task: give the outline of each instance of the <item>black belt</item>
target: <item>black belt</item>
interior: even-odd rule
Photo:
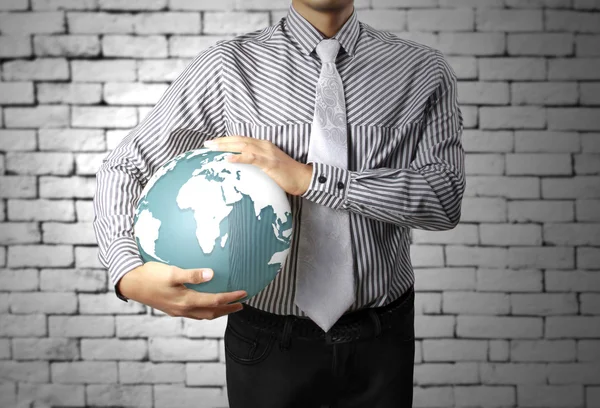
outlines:
[[[372,308],[366,308],[343,314],[328,332],[324,332],[318,325],[309,318],[290,315],[280,315],[266,312],[245,304],[242,310],[231,315],[242,320],[258,329],[268,331],[279,337],[282,333],[286,337],[294,337],[315,340],[324,340],[328,343],[337,343],[350,341],[368,337],[378,336],[381,332],[391,327],[396,317],[410,312],[414,306],[414,288],[412,285],[407,291],[394,301],[384,306]]]

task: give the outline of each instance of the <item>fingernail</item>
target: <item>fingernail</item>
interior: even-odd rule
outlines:
[[[203,269],[202,275],[203,279],[209,280],[208,279],[212,278],[213,274],[213,271],[210,269],[205,269],[204,271]]]

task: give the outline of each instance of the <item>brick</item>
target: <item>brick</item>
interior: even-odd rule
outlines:
[[[478,59],[479,80],[546,80],[546,66],[543,58],[523,57],[507,58],[482,58]]]
[[[581,247],[577,249],[577,267],[581,269],[598,269],[598,265],[600,265],[600,249],[591,247]]]
[[[201,26],[199,13],[185,12],[165,12],[161,13],[145,13],[137,14],[134,23],[134,31],[139,34],[199,34]]]
[[[33,152],[29,153],[14,152],[6,154],[7,169],[18,174],[31,175],[44,175],[48,174],[61,175],[67,175],[73,172],[73,156],[69,153],[41,153]]]
[[[592,224],[576,224],[561,223],[557,224],[544,224],[544,240],[548,243],[555,245],[566,245],[589,246],[600,246],[600,223]]]
[[[47,334],[46,320],[44,315],[40,314],[25,315],[9,314],[0,314],[0,324],[3,336],[14,337],[17,339],[13,339],[13,352],[17,358],[18,356],[18,349],[15,348],[16,343],[23,341],[20,337],[46,336]]]
[[[579,100],[579,93],[577,88],[577,84],[573,83],[559,82],[548,82],[544,83],[511,83],[512,105],[576,105]]]
[[[482,129],[501,129],[524,128],[543,128],[546,124],[546,112],[544,108],[530,106],[526,107],[480,107],[480,125]]]
[[[186,387],[182,385],[156,385],[154,388],[154,406],[157,408],[166,408],[175,406],[180,407],[192,407],[197,405],[198,401],[202,401],[206,406],[213,407],[219,407],[228,406],[226,393],[222,393],[221,388]]]
[[[75,362],[55,362],[51,364],[52,377],[52,381],[58,383],[84,384],[91,383],[117,383],[117,362],[79,361]]]
[[[516,364],[512,363],[506,364],[490,364],[482,363],[480,366],[481,383],[488,385],[508,385],[512,384],[516,385],[533,384],[545,384],[547,376],[545,364]]]
[[[469,54],[464,56],[451,54],[460,54],[460,51],[450,50],[451,45],[444,45],[441,38],[438,38],[437,43],[437,47],[447,56],[447,60],[454,70],[456,75],[459,80],[476,79],[478,75],[477,72],[477,58]],[[465,106],[465,109],[472,109],[473,107]],[[436,42],[432,41],[430,42],[434,43]],[[438,37],[434,37],[434,39]]]
[[[63,245],[15,245],[8,248],[8,267],[69,267],[73,262],[73,251],[71,246]]]
[[[65,177],[43,176],[40,179],[40,196],[46,198],[93,198],[95,191],[95,179],[87,177]]]
[[[63,223],[45,222],[42,224],[43,238],[44,243],[75,244],[96,244],[96,239],[92,223],[88,222],[68,223]]]
[[[136,302],[125,302],[121,301],[111,292],[106,293],[96,294],[85,294],[81,293],[78,295],[79,299],[79,311],[83,314],[105,314],[109,313],[122,314],[137,314],[144,313],[146,309],[146,305]]]
[[[546,317],[546,332],[545,334],[547,338],[582,338],[599,337],[600,329],[600,317],[576,316],[558,316],[554,317]]]
[[[157,35],[143,36],[106,35],[105,35],[102,40],[102,49],[103,55],[108,57],[131,58],[164,58],[168,56],[166,37]]]
[[[100,263],[98,257],[98,247],[75,247],[75,266],[78,268],[97,268],[95,269],[105,268],[105,266]]]
[[[136,339],[122,340],[113,338],[107,339],[84,339],[81,339],[81,357],[85,360],[138,360],[147,359],[148,355],[146,340]]]
[[[548,108],[548,126],[550,129],[563,130],[600,130],[600,118],[599,120],[600,109],[588,108]]]
[[[516,395],[514,387],[494,386],[471,386],[467,387],[463,386],[456,386],[454,389],[455,397],[457,406],[482,406],[489,405],[490,401],[493,401],[493,404],[497,406],[513,406],[516,401]]]
[[[262,29],[269,25],[269,16],[267,12],[246,12],[238,11],[216,12],[209,11],[204,13],[204,24],[203,28],[204,34],[240,34]]]
[[[28,0],[4,0],[0,5],[0,10],[26,10],[28,7]]]
[[[167,90],[168,86],[164,84],[149,84],[133,83],[129,84],[119,83],[108,83],[104,85],[103,99],[109,104],[122,105],[153,105],[157,103],[160,98],[165,92]]]
[[[9,223],[2,223],[2,228],[0,231],[0,245],[26,244],[31,243],[37,243],[41,242],[39,229],[36,223],[16,223],[13,222]]]
[[[553,385],[517,385],[518,406],[537,407],[551,408],[552,407],[577,406],[583,406],[583,385],[577,385],[559,386]]]
[[[12,82],[10,83],[0,83],[0,105],[21,104],[34,104],[33,83],[31,82]]]
[[[431,407],[450,406],[454,406],[454,388],[449,386],[429,387],[418,387],[414,387],[414,407]]]
[[[66,84],[37,84],[37,95],[39,103],[84,104],[97,104],[102,101],[100,84],[87,84],[70,83]]]
[[[35,150],[37,145],[36,138],[36,132],[32,130],[0,130],[0,150],[7,152],[8,151],[28,151]]]
[[[600,384],[600,365],[592,363],[566,363],[562,364],[548,364],[548,380],[549,384]]]
[[[489,340],[489,361],[509,361],[509,342],[505,340]]]
[[[578,132],[563,132],[542,130],[540,131],[533,130],[529,131],[515,131],[514,137],[515,139],[515,152],[522,152],[549,153],[562,153],[560,152],[570,153],[579,152],[581,148],[581,141]]]
[[[510,294],[511,310],[511,314],[516,315],[535,315],[546,316],[572,314],[577,314],[578,310],[578,302],[575,294],[571,293],[563,294]]]
[[[548,10],[545,15],[545,27],[546,31],[576,32],[581,33],[595,33],[600,32],[600,16],[596,13],[590,13],[575,11],[560,11]]]
[[[597,405],[600,401],[600,387],[586,387],[585,391],[586,393],[586,401],[588,401],[590,405]]]
[[[219,363],[190,363],[186,365],[186,385],[219,386],[226,386],[225,364]]]
[[[580,95],[582,105],[600,105],[600,98],[597,93],[600,92],[600,83],[587,83],[580,87],[581,97]]]
[[[407,12],[408,31],[459,31],[472,30],[474,27],[474,14],[472,10],[468,9],[425,10],[419,9],[412,9]]]
[[[30,57],[32,54],[32,49],[30,40],[28,34],[12,34],[7,35],[0,35],[0,58],[19,58]]]
[[[23,314],[43,313],[50,314],[72,314],[77,312],[77,299],[75,293],[45,292],[30,292],[28,293],[10,294],[11,312]]]
[[[574,267],[574,247],[531,247],[511,247],[508,251],[508,266],[515,268],[549,268],[568,269]]]
[[[450,314],[485,315],[505,315],[509,313],[510,309],[510,299],[507,294],[495,293],[487,293],[457,292],[447,292],[443,293],[443,314]]]
[[[522,317],[484,316],[463,316],[459,315],[457,318],[457,337],[486,338],[505,339],[536,338],[542,337],[543,331],[543,318]]]
[[[432,231],[420,230],[412,230],[412,244],[419,244],[424,243],[433,244],[441,244],[446,243],[450,244],[454,243],[459,244],[474,244],[478,243],[478,233],[476,225],[462,225],[460,224],[451,230],[431,232]]]
[[[4,290],[12,292],[19,291],[25,291],[38,290],[39,284],[38,272],[34,269],[0,269],[0,286]]]
[[[545,273],[545,279],[546,291],[552,292],[581,291],[600,292],[600,274],[596,272],[580,271],[570,271],[548,270]]]
[[[540,179],[536,177],[525,177],[495,176],[472,176],[467,184],[465,192],[465,196],[480,196],[497,197],[521,199],[526,198],[540,198]]]
[[[427,269],[421,268],[414,271],[419,277],[415,282],[415,291],[441,290],[445,291],[462,290],[470,290],[475,288],[475,268],[459,268]]]
[[[19,401],[35,401],[36,404],[42,404],[46,406],[52,405],[59,406],[81,406],[85,405],[84,385],[52,384],[19,384],[19,388],[18,397]]]
[[[117,336],[121,338],[134,337],[167,337],[180,336],[182,333],[182,326],[181,321],[167,317],[139,316],[116,316],[116,330]]]
[[[67,12],[66,17],[70,33],[75,34],[120,34],[133,32],[135,17],[133,14],[120,13],[118,14],[98,12]]]
[[[31,361],[5,361],[0,367],[0,375],[4,380],[13,381],[39,383],[49,382],[50,376],[50,370],[48,362],[38,361],[33,362]]]
[[[577,221],[600,221],[600,212],[596,209],[600,208],[600,200],[590,200],[585,199],[581,200],[575,200],[576,212],[576,217]]]
[[[42,269],[40,272],[40,289],[44,291],[54,291],[93,292],[97,292],[107,288],[107,276],[106,272],[102,270],[86,269]]]
[[[507,200],[503,198],[470,197],[464,197],[462,203],[461,218],[461,222],[502,222],[507,220]]]
[[[108,81],[123,82],[135,81],[137,79],[136,64],[134,60],[128,60],[114,60],[78,61],[76,60],[70,61],[71,65],[72,79],[75,82],[104,82]]]
[[[581,57],[595,57],[600,56],[600,50],[597,46],[600,36],[598,35],[592,35],[576,33],[575,42],[576,56]]]
[[[575,163],[574,168],[576,174],[584,174],[582,175],[590,174],[588,175],[600,174],[600,154],[575,154],[574,157]]]
[[[169,9],[174,10],[229,10],[234,8],[235,4],[234,0],[224,0],[217,3],[211,0],[197,0],[193,2],[190,2],[186,0],[169,0]]]
[[[556,58],[548,60],[548,79],[553,80],[583,80],[600,79],[600,58],[579,58],[575,59],[571,58]]]
[[[465,173],[468,175],[496,175],[501,176],[506,172],[505,167],[505,156],[502,154],[468,154],[465,159]]]
[[[486,361],[488,349],[487,341],[477,340],[451,339],[430,340],[424,339],[422,343],[423,349],[423,360],[430,362],[449,361],[447,362],[462,361]]]
[[[47,34],[64,33],[66,29],[63,12],[13,12],[11,13],[4,13],[0,14],[0,25],[3,33],[16,34],[45,33]]]
[[[37,193],[37,187],[35,177],[29,176],[0,176],[0,197],[5,198],[28,198],[35,197]]]
[[[414,381],[418,385],[441,385],[446,384],[451,381],[456,384],[476,384],[478,381],[478,371],[476,363],[457,363],[455,364],[419,364],[414,367]]]
[[[12,200],[8,200],[8,219],[15,221],[75,221],[73,201],[61,200],[48,200],[44,199],[30,200],[23,200],[16,199]]]
[[[438,293],[420,293],[415,299],[415,314],[440,314],[441,312],[442,295]]]
[[[436,48],[448,55],[486,56],[499,55],[504,55],[506,48],[505,33],[473,32],[445,32],[437,39]]]
[[[186,379],[186,369],[184,363],[163,363],[141,362],[118,362],[119,372],[119,382],[125,384],[149,384],[172,383],[184,383]]]
[[[11,61],[3,63],[3,80],[64,80],[69,79],[69,72],[67,60],[63,58],[38,58],[32,61],[22,60]]]
[[[149,355],[151,361],[209,361],[218,359],[217,344],[217,340],[194,340],[179,338],[163,338],[156,337],[148,339]]]
[[[77,221],[94,221],[95,213],[94,214],[93,202],[88,200],[79,200],[75,202],[76,206]]]
[[[377,10],[373,9],[371,10],[361,10],[361,16],[360,20],[368,25],[380,30],[391,31],[407,31],[407,12],[404,10]],[[205,12],[205,32],[208,32],[206,26],[208,26],[207,15]],[[222,30],[218,33],[222,33]]]
[[[456,318],[453,316],[443,316],[421,315],[415,315],[415,337],[420,339],[423,338],[444,338],[453,337],[456,324]]]
[[[560,201],[548,200],[544,201],[532,200],[520,200],[518,201],[512,201],[508,203],[508,220],[511,222],[519,222],[523,223],[528,222],[566,222],[574,220],[573,201]]]
[[[41,129],[39,132],[39,146],[40,150],[57,151],[93,151],[104,152],[106,148],[106,143],[103,130],[94,129]]]
[[[211,46],[215,45],[218,41],[225,40],[229,40],[232,36],[209,36],[173,35],[168,38],[169,57],[184,57],[191,58],[196,57],[199,53],[204,51]]]
[[[167,5],[167,0],[139,0],[131,1],[126,3],[119,0],[99,0],[99,5],[100,9],[117,10],[138,10],[142,11],[151,10],[159,10],[164,9]]]
[[[505,246],[513,246],[542,245],[542,229],[539,225],[493,224],[479,224],[480,243],[484,245]]]
[[[446,255],[446,264],[450,266],[470,266],[493,267],[501,267],[506,266],[506,262],[507,252],[506,248],[481,247],[448,245],[445,249]]]
[[[576,176],[569,178],[552,178],[550,177],[541,179],[542,195],[545,199],[560,198],[582,199],[591,198],[600,198],[600,177],[594,176]]]
[[[579,340],[577,343],[577,361],[592,361],[596,362],[600,361],[600,340]]]
[[[115,332],[114,316],[48,316],[49,337],[109,337],[114,336]]]
[[[509,55],[542,56],[556,57],[559,56],[568,56],[573,53],[574,45],[574,33],[535,33],[517,34],[509,33],[507,37],[507,47]]]
[[[130,128],[137,125],[137,113],[135,108],[123,107],[82,107],[74,106],[72,112],[72,126],[86,128],[97,128],[101,127],[122,128]]]
[[[581,314],[599,314],[600,308],[600,295],[596,294],[580,294],[581,310]]]
[[[410,248],[410,255],[413,266],[418,267],[431,267],[442,266],[444,265],[443,252],[443,246],[425,245],[412,245]]]
[[[74,10],[95,9],[97,6],[97,0],[32,0],[32,8],[35,10]]]
[[[175,59],[161,60],[140,60],[138,63],[138,72],[139,80],[145,82],[172,82],[179,76],[192,60],[193,59]]]
[[[68,126],[69,114],[69,106],[39,105],[34,107],[12,108],[6,108],[4,114],[6,127],[17,128],[56,128]]]
[[[52,36],[40,35],[36,35],[33,40],[34,52],[36,56],[55,57],[94,57],[100,55],[100,42],[98,36],[86,35],[56,35]]]

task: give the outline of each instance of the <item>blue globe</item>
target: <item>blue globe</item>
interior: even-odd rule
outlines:
[[[263,171],[254,165],[228,162],[226,156],[239,153],[218,151],[202,148],[185,152],[164,163],[149,180],[142,192],[137,205],[134,220],[134,236],[142,258],[144,262],[155,261],[186,269],[199,268],[210,268],[214,270],[214,276],[210,281],[197,284],[185,283],[185,287],[202,292],[216,293],[243,290],[248,294],[237,302],[248,300],[266,287],[277,275],[286,261],[290,248],[292,232],[292,217],[290,204],[285,192]]]

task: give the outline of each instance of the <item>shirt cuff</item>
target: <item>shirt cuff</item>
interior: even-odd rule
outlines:
[[[350,171],[346,169],[319,162],[313,162],[309,161],[307,164],[313,164],[313,171],[310,183],[307,190],[301,197],[329,207],[335,209],[347,209],[347,195],[350,182]]]
[[[121,237],[114,241],[110,246],[107,252],[107,261],[110,278],[114,287],[116,296],[120,299],[126,302],[128,298],[123,295],[117,288],[117,284],[122,277],[127,273],[144,264],[143,260],[141,259],[137,245],[134,238],[128,237]]]

